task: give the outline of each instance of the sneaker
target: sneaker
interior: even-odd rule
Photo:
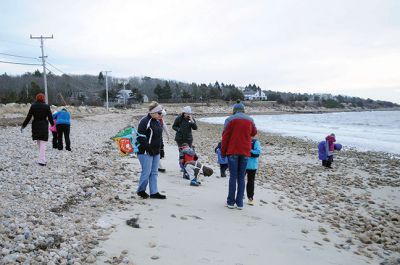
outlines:
[[[38,163],[38,165],[42,166],[46,166],[46,163]]]
[[[250,198],[249,197],[247,204],[253,206],[254,206],[254,200]]]
[[[162,168],[158,168],[158,171],[163,173],[166,172],[166,169]]]
[[[226,204],[226,208],[227,206],[229,209],[233,209],[236,207],[234,205]]]
[[[149,197],[149,195],[144,191],[141,191],[137,192],[137,195],[144,199],[150,198]]]
[[[241,210],[243,210],[243,206],[237,206],[236,209]]]
[[[155,199],[166,199],[166,196],[161,194],[158,192],[154,194],[152,194],[151,193],[150,198]]]
[[[191,179],[190,185],[193,186],[199,186],[200,184],[201,183],[196,180],[194,178],[192,181]]]

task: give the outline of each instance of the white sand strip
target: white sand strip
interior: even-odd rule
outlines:
[[[216,178],[219,173],[218,168],[213,168],[216,172],[212,177],[203,179],[201,187],[191,187],[188,180],[184,180],[178,168],[177,149],[174,145],[166,145],[167,158],[162,161],[168,171],[159,175],[159,190],[167,195],[167,200],[147,200],[129,198],[137,203],[131,204],[128,211],[111,212],[103,216],[99,222],[102,226],[116,225],[115,231],[110,235],[109,240],[101,243],[99,249],[105,251],[105,256],[98,257],[103,262],[121,254],[122,250],[128,250],[127,258],[135,264],[141,265],[152,264],[264,264],[295,264],[299,265],[344,264],[368,264],[366,258],[353,254],[352,250],[344,251],[334,247],[334,242],[344,242],[326,227],[327,233],[323,234],[317,230],[324,225],[296,217],[293,212],[279,210],[276,205],[271,203],[277,200],[280,195],[267,187],[256,187],[255,196],[257,202],[255,206],[245,206],[244,210],[230,209],[223,207],[226,199],[228,179]],[[139,217],[140,228],[133,228],[127,225],[125,221],[133,217]],[[131,166],[136,169],[141,167],[137,159],[130,159]],[[131,194],[121,194],[122,197],[128,197],[135,193],[137,183],[133,183]],[[126,183],[132,184],[133,179],[138,179],[137,175]],[[330,242],[325,242],[322,238],[329,238]]]

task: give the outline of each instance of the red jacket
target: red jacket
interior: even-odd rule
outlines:
[[[233,155],[242,155],[250,157],[251,155],[251,141],[252,137],[256,135],[257,131],[256,127],[252,118],[247,115],[243,113],[236,113],[225,120],[224,130],[223,132],[221,146],[221,152],[222,156]]]

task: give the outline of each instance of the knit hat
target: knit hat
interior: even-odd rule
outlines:
[[[192,110],[190,106],[186,106],[182,109],[182,113],[191,114],[192,114]]]
[[[243,104],[238,100],[236,104],[234,104],[233,109],[233,114],[234,114],[238,112],[242,112],[243,113],[245,112],[244,108],[245,108]]]

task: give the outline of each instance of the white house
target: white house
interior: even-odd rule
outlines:
[[[117,103],[122,104],[129,104],[131,100],[132,101],[135,100],[133,93],[131,90],[120,90],[117,94],[116,98],[117,102]]]
[[[245,101],[246,100],[267,100],[267,96],[265,94],[262,90],[258,91],[250,90],[248,90],[243,92]]]

